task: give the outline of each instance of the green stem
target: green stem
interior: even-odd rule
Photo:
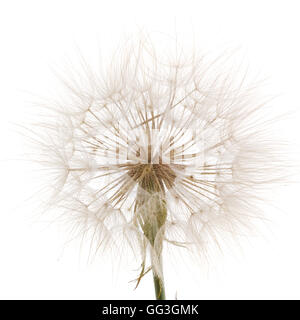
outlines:
[[[152,255],[151,254],[152,269],[153,277],[155,292],[156,300],[164,300],[166,299],[165,292],[164,282],[163,275],[162,258],[160,255],[159,260],[159,265],[160,273],[161,277],[157,274],[153,268],[154,263],[153,260],[154,260]]]
[[[165,295],[165,291],[164,284],[163,280],[161,279],[153,272],[153,278],[155,290],[156,300],[164,300],[166,299]]]
[[[167,210],[163,184],[158,174],[155,173],[153,165],[149,164],[142,167],[141,171],[143,171],[143,177],[139,183],[135,208],[135,213],[136,211],[138,221],[146,237],[149,241],[153,251],[151,254],[151,264],[152,268],[156,299],[159,300],[165,300],[165,292],[162,269],[162,262],[161,258],[162,248],[162,239],[157,239],[157,235],[166,222],[167,214]],[[159,275],[154,269],[154,265],[158,262]]]

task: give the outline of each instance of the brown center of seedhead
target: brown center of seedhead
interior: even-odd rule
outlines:
[[[134,179],[144,189],[148,191],[151,190],[155,192],[164,192],[165,188],[169,189],[173,187],[176,176],[175,172],[170,165],[166,164],[138,164],[133,167],[128,171],[128,175]]]

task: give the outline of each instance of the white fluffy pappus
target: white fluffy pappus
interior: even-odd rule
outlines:
[[[232,53],[228,53],[210,61],[203,55],[176,50],[172,58],[167,54],[158,54],[150,40],[145,37],[140,37],[116,52],[108,66],[100,71],[83,62],[81,71],[64,80],[65,97],[57,97],[56,103],[45,108],[53,114],[35,127],[37,134],[35,140],[38,146],[38,161],[47,172],[50,179],[48,187],[52,192],[48,204],[56,210],[62,209],[62,218],[70,223],[72,234],[89,240],[91,252],[96,256],[103,249],[117,249],[121,258],[126,246],[141,263],[141,270],[136,283],[150,270],[163,279],[161,260],[165,248],[173,249],[182,248],[202,257],[208,257],[212,246],[220,248],[227,242],[222,239],[250,233],[257,220],[264,216],[259,204],[264,202],[264,193],[285,180],[286,156],[283,146],[272,129],[275,117],[268,103],[260,97],[258,84],[248,84],[246,71],[242,76],[238,66],[231,65],[232,71],[224,67]]]

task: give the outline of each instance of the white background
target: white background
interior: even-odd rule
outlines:
[[[186,37],[195,37],[205,50],[219,46],[230,47],[242,46],[250,64],[269,76],[274,94],[279,94],[276,104],[286,110],[295,110],[290,125],[285,128],[292,138],[299,137],[300,52],[299,35],[300,25],[298,1],[253,1],[200,1],[153,0],[149,1],[88,1],[65,0],[53,1],[9,1],[0,2],[0,166],[0,299],[150,299],[154,297],[151,277],[146,277],[137,290],[133,290],[133,283],[128,283],[136,274],[132,268],[128,268],[100,257],[92,264],[86,262],[85,255],[80,253],[77,243],[68,245],[60,227],[54,224],[50,225],[37,219],[35,201],[36,181],[32,181],[31,174],[32,165],[22,160],[23,140],[15,123],[24,124],[30,103],[35,100],[35,96],[55,91],[55,77],[50,67],[58,65],[79,46],[87,53],[95,42],[99,48],[114,47],[125,33],[130,35],[142,27],[149,32],[158,31],[173,35],[177,32]],[[178,299],[192,298],[197,299],[300,299],[300,268],[299,245],[300,241],[299,184],[294,184],[278,192],[276,205],[282,209],[271,212],[273,218],[264,237],[252,239],[243,245],[243,253],[233,256],[229,252],[210,266],[208,272],[195,268],[179,275],[173,272],[169,262],[165,264],[167,295],[171,300],[177,295]],[[184,265],[184,260],[177,263]]]

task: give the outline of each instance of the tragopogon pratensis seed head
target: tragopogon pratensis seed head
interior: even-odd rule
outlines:
[[[160,258],[164,244],[189,248],[201,254],[205,253],[208,242],[222,244],[222,234],[243,233],[261,213],[257,209],[260,193],[280,180],[281,157],[277,143],[272,137],[266,104],[258,100],[255,86],[247,85],[244,78],[237,80],[233,72],[224,72],[222,65],[228,56],[223,56],[209,63],[205,58],[194,53],[188,56],[182,51],[177,51],[173,59],[158,55],[148,39],[140,39],[131,46],[127,45],[114,56],[110,65],[99,73],[85,64],[83,73],[65,83],[68,90],[68,96],[51,109],[57,114],[42,126],[44,134],[40,138],[40,156],[45,157],[41,163],[51,172],[53,192],[50,203],[61,208],[80,233],[89,235],[95,251],[115,245],[122,247],[126,244],[141,258],[142,268],[139,280],[150,267],[161,277]],[[148,266],[146,259],[150,251],[152,259]]]

